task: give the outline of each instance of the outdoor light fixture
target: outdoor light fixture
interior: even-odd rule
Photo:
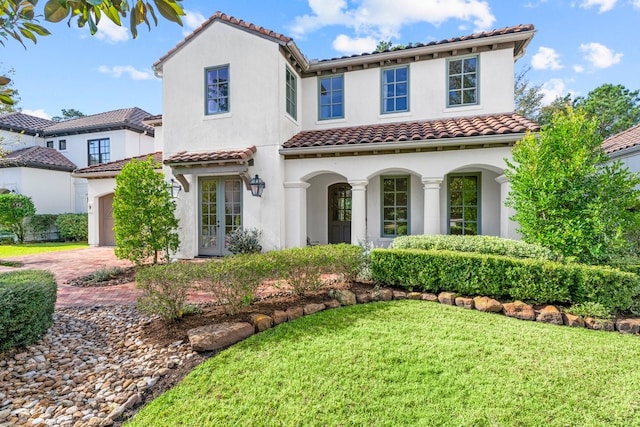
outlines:
[[[182,188],[178,182],[176,182],[172,177],[170,181],[170,182],[171,183],[167,184],[167,187],[170,192],[172,198],[176,198],[180,192]]]
[[[249,182],[249,184],[252,196],[258,197],[262,197],[261,196],[265,187],[265,182],[256,174]]]

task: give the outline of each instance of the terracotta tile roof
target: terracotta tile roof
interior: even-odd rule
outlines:
[[[414,122],[406,122],[306,131],[300,132],[284,143],[282,148],[330,147],[352,145],[403,142],[431,140],[442,140],[467,137],[513,134],[539,130],[539,125],[517,114],[500,114],[483,116],[455,118],[441,120]]]
[[[134,159],[139,160],[146,160],[150,155],[155,163],[161,166],[162,162],[162,152],[155,152],[133,157],[127,158],[106,163],[93,165],[75,170],[73,175],[84,177],[95,174],[102,176],[107,175],[112,172],[114,176],[118,174],[127,163]]]
[[[21,167],[66,171],[70,172],[74,170],[77,166],[63,155],[53,148],[49,148],[37,146],[33,146],[8,153],[4,158],[0,159],[0,168]]]
[[[610,137],[603,141],[602,146],[605,152],[609,154],[640,145],[640,124]]]
[[[0,129],[16,132],[24,132],[28,134],[33,135],[42,131],[46,128],[56,123],[56,122],[38,117],[18,112],[14,112],[0,115]]]
[[[292,41],[293,39],[284,35],[257,25],[253,24],[218,11],[205,21],[189,35],[170,50],[157,61],[153,64],[154,68],[163,62],[210,25],[216,21],[223,22],[253,33],[263,37],[265,37],[281,43],[287,43]]]
[[[257,150],[255,146],[252,146],[247,148],[224,150],[219,150],[207,152],[187,152],[185,151],[177,153],[168,158],[163,162],[166,164],[193,163],[203,163],[231,161],[245,161],[251,159]]]
[[[365,53],[327,59],[316,61],[312,61],[312,63],[320,63],[339,59],[356,58],[370,55],[374,55],[387,52],[404,51],[421,47],[443,45],[458,42],[492,37],[525,32],[535,32],[535,27],[531,24],[521,24],[519,25],[506,27],[489,31],[474,33],[469,35],[461,36],[423,44],[421,43],[413,44],[407,47],[390,49],[380,52]]]
[[[115,110],[61,122],[56,122],[45,129],[45,135],[60,135],[93,131],[125,128],[137,131],[141,133],[145,131],[153,136],[154,128],[143,123],[144,119],[153,115],[137,107],[129,108]]]

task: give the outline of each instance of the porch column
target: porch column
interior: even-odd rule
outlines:
[[[519,237],[516,231],[517,227],[517,223],[511,220],[510,217],[515,214],[515,209],[506,206],[506,202],[510,189],[510,183],[508,179],[505,175],[501,175],[494,179],[496,182],[500,184],[500,237],[504,238],[519,239]]]
[[[306,202],[307,188],[311,185],[306,182],[284,182],[285,194],[285,244],[287,248],[296,247],[304,247],[307,243],[307,200]]]
[[[351,208],[351,244],[358,244],[367,240],[366,217],[366,187],[368,183],[368,180],[353,180],[348,182],[351,186],[352,205]]]
[[[424,235],[436,235],[441,234],[440,207],[440,186],[443,180],[441,177],[422,177],[424,193]]]

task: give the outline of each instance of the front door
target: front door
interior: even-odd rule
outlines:
[[[351,205],[352,201],[351,194],[351,186],[346,183],[338,183],[329,187],[328,196],[329,215],[328,232],[328,241],[330,244],[339,243],[351,243]]]
[[[242,189],[242,181],[238,178],[218,178],[204,177],[199,179],[199,204],[200,208],[199,217],[199,255],[208,256],[221,256],[229,254],[227,247],[227,235],[236,229],[242,227],[242,207],[241,203]]]
[[[116,246],[114,227],[113,207],[114,193],[99,198],[99,219],[100,223],[99,230],[99,246]]]

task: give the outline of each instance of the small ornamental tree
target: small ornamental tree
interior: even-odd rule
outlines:
[[[36,210],[31,198],[23,195],[11,193],[0,194],[0,227],[4,228],[15,234],[20,243],[24,243],[25,231],[25,219],[35,214]]]
[[[593,264],[610,262],[612,258],[629,253],[632,246],[625,236],[638,229],[640,216],[636,209],[640,192],[637,188],[640,183],[640,179],[619,161],[611,162],[601,148],[602,139],[597,132],[597,119],[587,119],[586,113],[569,108],[566,113],[560,112],[554,115],[550,124],[541,130],[538,137],[530,133],[512,149],[513,162],[506,160],[508,167],[505,173],[511,183],[511,191],[506,203],[517,211],[513,219],[519,223],[522,236],[526,242],[540,244],[567,257],[573,257],[579,261]]]
[[[117,257],[130,260],[139,266],[151,259],[154,265],[162,261],[168,261],[169,253],[176,250],[179,245],[179,240],[176,230],[178,226],[178,221],[175,216],[175,203],[167,189],[163,174],[156,171],[160,166],[149,157],[146,161],[134,159],[127,163],[117,177],[113,205],[114,226],[116,245],[115,253]]]

